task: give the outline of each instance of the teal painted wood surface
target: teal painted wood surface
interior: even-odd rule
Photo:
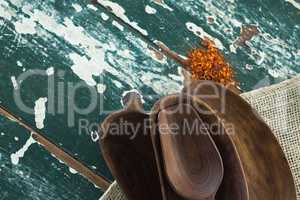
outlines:
[[[237,73],[237,78],[241,83],[242,89],[248,91],[266,84],[271,84],[279,82],[300,72],[299,48],[300,32],[300,14],[298,1],[293,1],[294,5],[285,0],[269,0],[265,1],[257,0],[253,1],[237,0],[232,0],[228,1],[220,0],[216,1],[212,0],[203,1],[199,0],[146,0],[142,1],[138,0],[114,0],[110,1],[100,0],[98,2],[105,6],[113,8],[111,9],[114,14],[119,15],[121,7],[125,10],[128,18],[138,23],[139,26],[147,31],[148,35],[147,37],[153,41],[161,41],[171,49],[185,56],[191,48],[197,47],[205,35],[209,35],[221,44],[222,50],[226,57],[235,69]],[[232,44],[238,39],[243,25],[254,25],[258,27],[261,33],[248,43],[249,48],[237,47],[233,48]],[[149,6],[156,11],[149,11]]]
[[[97,199],[101,194],[98,189],[81,176],[72,174],[69,170],[67,166],[57,160],[46,151],[38,144],[32,144],[20,161],[18,165],[12,165],[10,156],[21,149],[31,135],[27,131],[20,127],[15,123],[1,117],[0,120],[1,125],[0,130],[0,139],[1,143],[0,148],[0,189],[1,199],[52,199],[50,200],[59,199]]]
[[[101,122],[109,112],[122,108],[120,101],[124,92],[133,89],[139,90],[147,103],[146,108],[150,108],[152,103],[161,95],[177,91],[180,86],[180,78],[177,71],[177,66],[174,62],[169,60],[157,61],[153,59],[153,53],[148,48],[148,44],[125,28],[113,26],[112,21],[103,10],[94,8],[86,2],[81,7],[74,2],[70,4],[60,1],[1,1],[1,25],[0,52],[1,56],[0,91],[1,104],[23,118],[33,127],[39,126],[34,119],[40,114],[44,115],[42,110],[37,113],[26,113],[23,107],[18,105],[22,102],[29,108],[34,108],[40,98],[47,98],[44,123],[45,127],[41,129],[42,133],[77,158],[85,163],[97,172],[112,178],[104,163],[100,153],[98,143],[92,140],[91,133],[97,129],[97,125]],[[6,171],[13,167],[24,166],[24,168],[33,170],[40,165],[44,167],[36,173],[46,181],[53,180],[49,185],[60,185],[69,192],[65,196],[62,188],[56,192],[53,197],[60,199],[86,199],[97,198],[101,197],[101,191],[78,175],[70,173],[67,166],[61,165],[57,166],[58,170],[52,166],[55,159],[48,155],[40,148],[40,153],[36,150],[33,156],[30,148],[37,148],[32,145],[17,166],[11,165],[10,154],[14,153],[23,146],[29,137],[28,132],[19,130],[18,134],[21,142],[11,141],[7,144],[7,140],[0,139],[1,153],[4,159],[0,163],[9,166]],[[19,183],[17,178],[12,182],[20,187],[2,188],[6,195],[3,199],[38,199],[42,196],[50,199],[46,185],[41,188],[39,182],[32,183],[30,178],[24,178],[24,183]],[[89,112],[76,113],[73,117],[74,105],[84,108],[92,102],[96,106]],[[16,174],[8,172],[2,179],[1,185],[9,185],[8,181]],[[90,130],[81,129],[79,123],[83,121],[88,123]],[[16,136],[4,127],[4,137],[13,137]],[[13,145],[14,149],[8,152],[1,152],[7,149],[7,145]],[[40,196],[30,195],[31,190],[40,192]],[[15,95],[20,92],[22,101],[16,100]],[[34,162],[24,162],[25,158],[34,160]],[[43,175],[51,170],[51,177]],[[62,181],[70,179],[70,186]],[[31,75],[27,79],[21,78],[27,74]],[[29,182],[31,187],[22,187]],[[79,182],[71,184],[73,179]],[[79,87],[75,93],[73,89]],[[47,157],[51,162],[46,162]],[[92,99],[90,93],[94,94]],[[160,76],[165,73],[165,77]],[[21,187],[23,192],[19,192]]]
[[[272,1],[245,1],[239,0],[223,1],[165,0],[163,4],[158,4],[153,1],[126,0],[100,1],[103,5],[109,5],[114,15],[101,7],[95,7],[86,0],[66,1],[52,0],[48,1],[36,0],[0,0],[0,98],[1,104],[23,118],[33,127],[44,125],[41,132],[53,141],[97,172],[112,178],[101,156],[94,132],[109,112],[121,108],[121,98],[123,93],[135,88],[143,95],[146,109],[150,109],[154,102],[163,95],[179,91],[181,84],[181,78],[178,72],[178,66],[174,61],[151,50],[151,41],[160,41],[180,54],[185,55],[189,49],[198,45],[202,38],[196,35],[207,34],[216,39],[224,46],[222,51],[235,68],[242,88],[248,90],[285,79],[300,72],[299,11],[293,4],[282,0]],[[58,161],[37,144],[32,144],[20,160],[18,165],[13,165],[10,157],[24,146],[31,134],[14,123],[0,118],[0,152],[0,195],[0,200],[22,199],[98,199],[102,192],[66,166]],[[262,33],[248,43],[249,48],[237,48],[236,53],[230,47],[239,36],[242,24],[256,24]],[[39,99],[47,97],[45,117],[43,117],[43,102],[36,113],[26,113],[13,95],[21,93],[22,101],[30,108],[34,108]],[[92,102],[97,102],[91,112],[74,112],[74,104],[82,108],[87,107]],[[42,73],[21,81],[20,76],[33,73]],[[136,31],[121,22],[119,18],[134,27]],[[87,121],[89,125],[89,130],[81,128]],[[193,26],[195,31],[189,30],[187,25]],[[213,18],[213,23],[208,23]],[[40,122],[36,123],[35,118]],[[118,19],[113,16],[118,15]]]

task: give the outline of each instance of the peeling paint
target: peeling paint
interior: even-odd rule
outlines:
[[[30,147],[33,144],[37,142],[32,138],[32,137],[31,135],[29,139],[28,139],[23,147],[15,153],[11,154],[11,160],[12,164],[16,165],[18,164],[20,159],[23,158],[26,152]]]
[[[16,76],[12,76],[11,79],[13,86],[13,87],[15,90],[19,89],[19,86],[15,77]]]
[[[39,98],[35,103],[34,111],[35,115],[36,128],[37,127],[39,129],[43,129],[44,127],[44,122],[46,114],[46,106],[47,98]]]
[[[106,7],[109,7],[115,15],[122,19],[125,22],[129,24],[141,33],[146,36],[148,35],[148,32],[144,29],[138,26],[139,25],[135,22],[130,20],[129,19],[125,14],[126,13],[125,9],[118,4],[114,2],[112,2],[108,0],[97,0],[99,1],[97,2]]]
[[[120,31],[124,31],[124,28],[121,24],[114,20],[112,23],[113,26],[117,27]]]
[[[15,24],[15,29],[18,33],[23,34],[35,34],[36,32],[36,28],[35,30],[36,25],[35,21],[30,18],[22,18],[22,19],[16,22],[15,22],[14,26]]]
[[[106,85],[102,84],[97,84],[97,92],[101,94],[103,94],[104,93],[106,89]]]
[[[49,76],[54,75],[54,71],[55,72],[53,67],[51,67],[46,70],[46,74]]]
[[[203,28],[202,28],[191,22],[187,22],[186,25],[187,29],[192,32],[197,36],[201,38],[201,39],[205,39],[206,37],[214,42],[217,48],[222,49],[220,50],[224,49],[224,47],[221,41],[220,40],[213,37],[204,31]]]
[[[145,10],[146,13],[151,14],[156,14],[157,12],[158,11],[154,8],[148,5],[146,5]]]
[[[169,10],[170,11],[175,11],[165,3],[164,0],[152,0],[153,2],[162,7],[165,9]]]
[[[72,4],[72,6],[76,11],[77,12],[81,12],[82,11],[82,7],[78,4]]]
[[[110,17],[106,14],[102,12],[101,14],[101,18],[105,21],[107,21],[109,18]]]
[[[296,8],[300,10],[300,3],[294,0],[286,0],[286,2],[288,2],[294,6]]]

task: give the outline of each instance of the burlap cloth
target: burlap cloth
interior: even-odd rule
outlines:
[[[292,172],[294,178],[297,191],[297,199],[300,200],[300,76],[297,77],[272,86],[267,87],[242,94],[241,96],[251,104],[265,120],[271,128],[279,141],[279,142],[282,147],[289,162]],[[124,200],[127,198],[122,193],[120,189],[116,183],[113,183],[100,200]]]

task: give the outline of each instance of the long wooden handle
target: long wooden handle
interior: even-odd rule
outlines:
[[[92,183],[103,191],[106,191],[109,187],[111,183],[111,182],[107,180],[104,176],[99,175],[94,172],[88,167],[86,166],[56,145],[44,136],[43,136],[24,122],[22,119],[16,116],[9,111],[5,108],[0,105],[0,115],[1,115],[16,122],[20,125],[26,129],[31,132],[33,139],[37,141],[40,144],[49,152],[56,156],[56,158],[62,161],[68,166],[75,170],[86,178]]]
[[[171,58],[188,70],[187,65],[188,67],[188,61],[181,57],[175,52],[171,50],[163,44],[161,43],[157,43],[148,37],[144,35],[129,23],[125,21],[118,16],[114,13],[108,8],[103,5],[96,0],[91,0],[91,3],[102,8],[103,9],[107,11],[113,16],[114,20],[118,21],[118,23],[119,23],[126,26],[128,28],[134,33],[136,34],[145,41],[156,49],[163,53],[165,55]]]

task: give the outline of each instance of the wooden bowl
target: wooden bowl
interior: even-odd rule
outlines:
[[[201,119],[209,125],[214,123],[219,125],[220,131],[224,134],[211,134],[212,137],[221,155],[223,161],[224,169],[224,176],[223,181],[220,187],[216,197],[217,200],[249,200],[248,193],[247,184],[245,179],[245,175],[242,167],[240,159],[238,155],[234,144],[230,138],[217,115],[214,114],[210,115],[204,115],[201,113],[199,113]],[[162,191],[164,200],[179,199],[183,199],[170,184],[167,177],[167,173],[165,168],[164,161],[162,154],[162,148],[160,139],[160,135],[157,122],[158,122],[158,114],[163,110],[168,107],[173,106],[180,104],[189,104],[199,111],[199,102],[195,102],[193,98],[189,98],[185,93],[181,95],[174,95],[168,96],[164,98],[157,102],[153,108],[152,113],[150,117],[151,121],[151,136],[157,163],[159,173],[160,177]]]
[[[201,113],[203,112],[202,107],[214,114],[210,115],[212,119],[203,116],[202,120],[210,122],[213,118],[217,118],[222,124],[226,132],[228,133],[226,137],[231,141],[239,157],[245,177],[249,198],[251,200],[296,200],[296,192],[291,171],[284,154],[276,138],[266,123],[262,120],[257,112],[244,100],[241,97],[230,90],[220,85],[210,81],[198,81],[192,83],[184,88],[183,92],[191,99],[199,105],[196,109]],[[230,185],[224,187],[217,196],[222,198],[226,188],[230,187]],[[218,137],[214,137],[216,143],[220,143],[217,140]],[[227,197],[224,199],[235,199]],[[224,178],[225,182],[228,179]],[[220,149],[220,152],[224,151]],[[224,157],[223,161],[226,161]]]

